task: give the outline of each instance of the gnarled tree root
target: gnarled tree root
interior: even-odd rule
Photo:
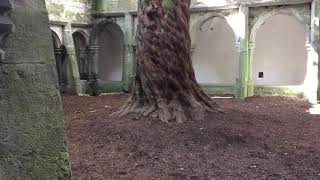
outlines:
[[[222,112],[217,104],[209,100],[206,104],[200,103],[194,98],[190,98],[189,101],[193,101],[188,105],[183,105],[180,101],[176,100],[172,100],[166,104],[164,99],[150,102],[144,99],[137,100],[136,98],[130,97],[127,103],[119,110],[112,114],[112,116],[117,116],[121,117],[125,115],[133,113],[141,117],[148,117],[159,118],[163,122],[167,123],[173,121],[180,123],[182,123],[188,120],[204,120],[209,112],[216,112],[220,113]]]

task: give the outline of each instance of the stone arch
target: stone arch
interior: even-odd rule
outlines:
[[[250,42],[252,51],[250,60],[252,69],[250,76],[252,76],[253,84],[265,86],[302,86],[306,77],[307,70],[308,54],[306,46],[305,46],[309,39],[309,28],[306,28],[308,23],[305,20],[298,12],[293,9],[280,9],[269,12],[263,14],[258,18],[253,27],[250,36]],[[287,26],[293,26],[290,28]]]
[[[67,70],[65,60],[65,56],[66,50],[64,46],[63,46],[59,37],[55,31],[51,30],[52,40],[53,45],[54,49],[55,58],[58,77],[58,81],[60,86],[60,90],[62,90],[63,86],[67,83]]]
[[[57,33],[53,30],[51,30],[52,39],[54,48],[57,49],[55,48],[60,48],[60,47],[62,44],[60,39]]]
[[[236,30],[237,25],[232,23],[233,22],[228,21],[228,19],[225,15],[218,13],[208,13],[207,15],[201,16],[194,21],[191,25],[190,32],[191,36],[191,40],[194,40],[195,38],[195,34],[197,30],[198,29],[205,23],[213,18],[218,18],[216,17],[222,18],[226,21],[233,31],[234,35],[237,36],[237,28]]]
[[[124,34],[120,26],[116,23],[108,20],[103,20],[105,21],[101,21],[93,28],[90,40],[90,45],[93,46],[99,47],[98,60],[98,72],[99,76],[102,81],[122,81],[123,76],[124,56],[125,45],[124,44]]]
[[[96,21],[95,22],[92,29],[91,28],[89,40],[89,44],[93,46],[97,45],[97,40],[99,34],[106,26],[111,25],[115,27],[116,27],[116,29],[122,33],[124,37],[124,33],[123,32],[125,31],[122,26],[121,26],[113,19],[100,19]]]
[[[228,22],[223,16],[215,14],[210,14],[207,16],[203,17],[201,21],[197,21],[192,28],[193,52],[193,63],[196,76],[198,82],[202,84],[206,84],[229,85],[234,86],[236,82],[237,63],[237,59],[236,36],[233,29]]]
[[[253,23],[253,26],[252,26],[250,35],[249,40],[250,43],[254,44],[256,37],[256,35],[261,26],[271,17],[275,15],[282,14],[290,16],[294,18],[304,26],[305,33],[307,38],[307,40],[309,40],[310,32],[310,24],[309,24],[307,19],[298,12],[300,11],[298,11],[293,8],[284,8],[282,9],[275,9],[271,11],[268,11],[259,15]]]
[[[77,34],[77,35],[81,36],[81,37],[87,46],[88,44],[89,46],[89,40],[90,42],[89,36],[85,31],[81,30],[78,30],[74,32],[73,35]]]
[[[76,54],[77,62],[79,70],[81,80],[86,80],[88,79],[89,71],[89,67],[87,55],[87,51],[86,49],[89,43],[88,35],[84,32],[80,30],[73,32],[73,38]]]

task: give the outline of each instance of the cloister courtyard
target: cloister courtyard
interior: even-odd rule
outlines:
[[[320,180],[320,0],[0,0],[0,180],[238,180]]]
[[[95,97],[62,96],[65,116],[65,125],[66,129],[73,176],[74,180],[104,180],[108,179],[117,180],[199,180],[228,179],[264,179],[268,180],[293,179],[320,179],[320,110],[310,113],[311,105],[306,101],[298,98],[286,97],[253,97],[243,100],[237,100],[227,97],[212,96],[223,110],[220,114],[212,113],[203,121],[189,121],[180,125],[174,122],[167,124],[151,118],[141,118],[134,115],[129,115],[119,118],[114,117],[110,115],[121,107],[128,98],[126,94]]]

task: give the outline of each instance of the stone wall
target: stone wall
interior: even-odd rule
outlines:
[[[309,3],[313,1],[311,0],[192,0],[191,4],[191,8],[209,9],[224,8],[230,8],[239,6],[240,4],[244,4],[249,6],[251,7],[264,6],[281,5],[296,4]],[[93,1],[93,9],[92,9],[95,14],[104,13],[108,13],[129,12],[127,11],[132,12],[137,11],[138,7],[138,0],[97,0]]]
[[[49,17],[50,21],[67,22],[77,23],[86,24],[90,23],[91,16],[90,15],[91,4],[91,0],[46,0],[46,5],[49,13]]]
[[[192,46],[193,57],[192,58],[197,81],[202,84],[212,84],[229,85],[233,86],[236,82],[237,66],[237,57],[236,38],[235,33],[232,27],[228,22],[229,17],[235,16],[233,15],[237,13],[236,11],[232,13],[225,17],[216,17],[209,19],[205,22],[198,28],[193,29]]]
[[[253,57],[253,82],[255,85],[276,86],[286,86],[303,85],[306,76],[308,57],[307,47],[305,46],[306,42],[306,34],[304,29],[304,25],[291,16],[279,14],[281,15],[275,15],[269,18],[263,26],[258,30],[255,41],[256,46]]]
[[[138,7],[138,0],[99,0],[95,0],[93,3],[93,11],[94,13],[105,12],[110,12],[108,13],[117,12],[124,12],[133,11],[137,11]]]
[[[57,77],[54,59],[53,49],[49,28],[49,21],[44,0],[15,0],[13,4],[13,12],[11,18],[15,28],[14,32],[9,36],[3,48],[7,55],[0,62],[0,180],[23,179],[70,179],[69,160],[66,143],[61,102],[57,82]]]
[[[250,7],[265,6],[281,5],[296,4],[309,3],[313,1],[311,0],[213,0],[192,0],[192,7],[196,7],[215,8],[224,7],[229,8],[233,6],[237,6],[241,4],[246,5]]]

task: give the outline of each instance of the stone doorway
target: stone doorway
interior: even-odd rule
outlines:
[[[98,34],[97,38],[98,46],[100,47],[99,58],[99,73],[101,81],[122,81],[123,73],[124,48],[124,37],[120,27],[115,23],[111,22],[113,23],[103,24],[101,26],[101,30]]]

